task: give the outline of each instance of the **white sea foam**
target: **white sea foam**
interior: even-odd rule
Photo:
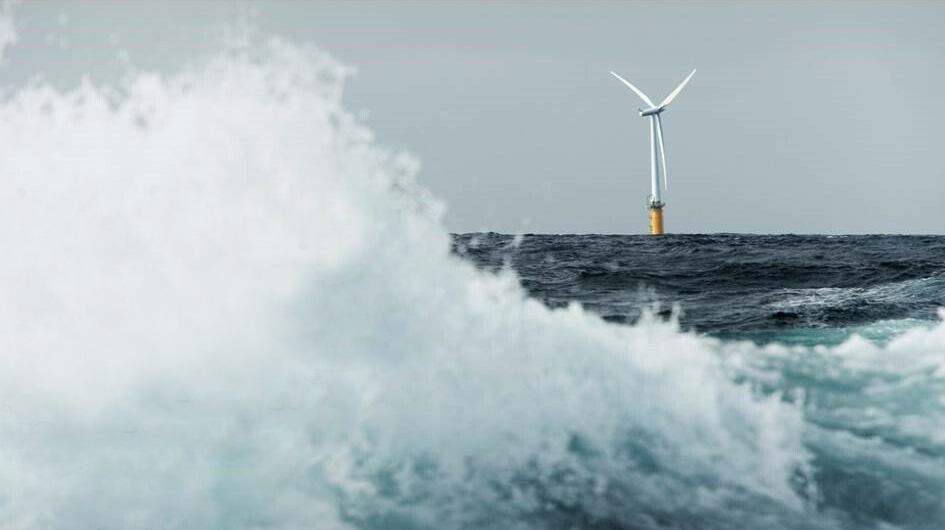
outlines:
[[[916,292],[933,292],[937,289],[941,289],[945,280],[941,275],[935,275],[924,278],[913,279],[887,283],[865,287],[829,287],[794,289],[783,289],[778,295],[784,297],[769,304],[773,308],[784,309],[840,307],[855,302],[871,304],[891,303],[900,302],[904,299],[908,299],[910,294]]]
[[[542,527],[575,516],[650,527],[670,514],[696,521],[793,521],[812,517],[802,499],[814,497],[802,410],[778,395],[732,381],[731,360],[746,348],[690,334],[649,317],[633,327],[608,324],[576,307],[553,312],[526,297],[512,274],[485,275],[448,253],[448,235],[438,220],[440,206],[414,180],[415,160],[380,148],[340,103],[347,68],[320,51],[274,39],[228,47],[169,76],[137,72],[117,89],[86,84],[64,93],[40,83],[14,89],[0,105],[0,300],[0,527],[143,528]],[[938,339],[908,333],[889,349],[936,348]]]

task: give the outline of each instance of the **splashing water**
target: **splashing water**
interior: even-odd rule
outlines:
[[[900,493],[920,478],[926,492],[941,491],[945,473],[922,463],[941,456],[945,441],[933,434],[944,408],[931,391],[940,387],[945,327],[911,330],[882,349],[854,339],[833,350],[756,346],[701,337],[650,317],[630,327],[607,323],[577,307],[553,311],[526,297],[512,273],[482,273],[449,253],[449,236],[438,220],[441,206],[413,179],[418,167],[412,157],[382,149],[340,103],[347,67],[318,50],[274,38],[225,47],[169,76],[137,72],[118,88],[85,84],[64,93],[39,82],[13,88],[0,104],[0,246],[5,252],[0,268],[0,526],[16,528],[483,528],[609,527],[630,528],[836,527],[860,524],[842,473],[878,469],[877,484],[894,475],[903,477]],[[843,412],[868,412],[874,437],[853,437]],[[803,377],[822,377],[822,394],[799,396]],[[863,517],[908,524],[904,514],[876,509]],[[838,397],[829,388],[841,378],[864,385]],[[923,496],[914,505],[942,520],[941,507]],[[846,409],[829,401],[847,397]]]

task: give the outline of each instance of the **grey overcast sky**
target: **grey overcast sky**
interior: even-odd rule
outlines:
[[[903,2],[407,2],[249,2],[261,30],[318,45],[360,70],[347,86],[347,107],[365,114],[381,143],[413,152],[423,163],[420,179],[448,204],[447,226],[454,231],[645,233],[649,165],[647,121],[637,116],[638,98],[607,73],[614,69],[659,101],[694,67],[699,71],[664,116],[669,184],[666,217],[669,232],[842,233],[945,233],[945,2]],[[16,7],[21,43],[8,51],[0,72],[0,81],[9,85],[39,73],[56,84],[68,86],[82,75],[105,81],[121,72],[123,61],[159,71],[176,68],[209,42],[209,33],[246,10],[247,4],[212,2],[55,2],[46,0]]]

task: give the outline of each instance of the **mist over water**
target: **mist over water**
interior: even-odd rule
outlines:
[[[417,160],[386,149],[340,103],[348,67],[318,49],[272,37],[240,32],[207,56],[189,58],[174,75],[132,71],[121,86],[81,85],[63,92],[39,81],[7,88],[0,104],[0,323],[0,526],[15,528],[729,528],[937,527],[943,516],[942,361],[945,325],[911,328],[882,348],[857,337],[835,347],[761,346],[683,332],[675,322],[646,316],[634,324],[613,324],[575,305],[553,310],[527,296],[513,272],[485,273],[450,252],[450,237],[438,219],[443,207],[416,182]]]

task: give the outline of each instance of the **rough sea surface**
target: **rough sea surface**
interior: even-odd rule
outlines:
[[[351,68],[312,45],[238,29],[202,54],[181,59],[179,69],[156,73],[130,67],[121,82],[58,87],[37,78],[0,91],[0,434],[0,528],[23,529],[626,529],[937,529],[945,527],[945,327],[941,321],[943,248],[941,238],[647,237],[450,235],[441,219],[442,205],[423,185],[416,158],[384,147],[342,101]],[[16,24],[0,9],[0,47],[16,42]]]
[[[945,306],[945,236],[859,235],[845,236],[716,234],[708,235],[566,235],[473,233],[454,236],[453,250],[487,271],[514,270],[528,294],[556,309],[575,302],[611,322],[636,322],[645,307],[667,317],[677,308],[681,327],[726,338],[746,337],[760,342],[777,341],[814,345],[840,342],[854,333],[867,334],[871,339],[886,340],[910,326],[936,320],[937,309]]]
[[[811,520],[786,523],[784,527],[839,528],[945,528],[945,345],[941,341],[940,308],[945,307],[945,236],[864,235],[852,236],[716,234],[647,236],[468,233],[453,236],[452,250],[485,271],[514,273],[528,294],[554,309],[577,304],[611,322],[642,326],[656,318],[669,319],[701,336],[718,338],[717,353],[727,363],[733,380],[745,382],[766,394],[799,404],[804,423],[803,445],[811,454],[809,474],[794,486],[816,492],[805,496]],[[637,524],[631,519],[582,525],[601,527],[736,528],[738,519],[688,518],[677,512]],[[776,527],[780,524],[744,516],[744,527]],[[915,330],[936,328],[940,339],[932,339]]]

